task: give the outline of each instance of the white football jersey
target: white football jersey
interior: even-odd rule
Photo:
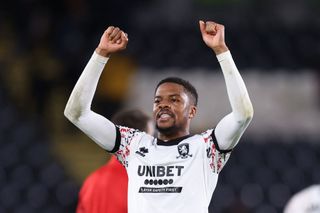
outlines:
[[[165,142],[143,132],[121,126],[117,126],[117,134],[116,145],[114,151],[119,161],[126,167],[129,179],[128,190],[128,213],[207,213],[209,204],[218,179],[218,175],[230,156],[231,150],[221,151],[220,152],[212,129],[208,130],[202,134],[192,135]]]

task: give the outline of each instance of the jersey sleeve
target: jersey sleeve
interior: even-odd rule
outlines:
[[[202,137],[203,137],[206,149],[206,162],[213,173],[219,174],[222,169],[228,160],[232,151],[232,149],[228,150],[222,150],[220,149],[218,144],[214,133],[214,129],[210,129],[203,133],[202,132]]]
[[[131,154],[133,143],[133,141],[137,140],[137,138],[141,135],[141,131],[139,131],[139,130],[117,125],[116,128],[116,140],[114,148],[111,152],[115,154],[118,160],[123,166],[127,167],[128,165],[128,161],[132,153]]]
[[[219,144],[220,148],[225,149],[231,149],[236,146],[244,132],[248,126],[252,119],[254,111],[246,86],[238,70],[230,52],[228,51],[217,55],[217,58],[220,64],[222,72],[223,73],[226,85],[228,97],[229,99],[232,111],[228,114],[220,121],[218,123],[215,129],[215,135]]]

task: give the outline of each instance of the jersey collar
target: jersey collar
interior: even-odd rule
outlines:
[[[157,138],[157,145],[164,146],[169,146],[178,145],[179,143],[187,138],[191,137],[192,135],[189,134],[189,135],[184,136],[174,139],[166,141],[160,140],[162,139]]]

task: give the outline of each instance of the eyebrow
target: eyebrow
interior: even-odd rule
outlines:
[[[179,94],[170,94],[169,97],[177,96],[181,97],[181,95]],[[153,97],[155,98],[161,98],[163,96],[158,96],[160,95]]]

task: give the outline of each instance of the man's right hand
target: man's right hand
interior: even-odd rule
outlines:
[[[128,37],[126,33],[125,33],[117,27],[116,27],[111,26],[106,29],[101,38],[98,46],[96,49],[96,53],[102,56],[106,57],[110,57],[111,54],[125,49],[127,45],[128,41]]]

